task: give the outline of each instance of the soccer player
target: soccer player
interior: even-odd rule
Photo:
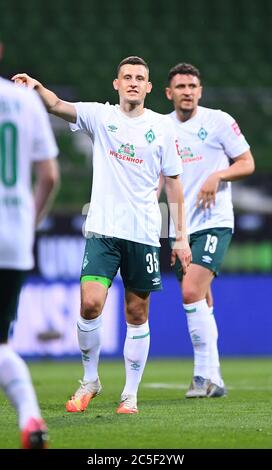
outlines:
[[[156,194],[161,171],[165,178],[168,201],[177,207],[178,216],[175,227],[178,244],[173,246],[172,263],[178,257],[185,274],[191,259],[191,254],[182,220],[183,195],[179,175],[182,171],[181,162],[177,152],[176,131],[170,118],[144,108],[144,100],[152,87],[146,62],[141,58],[133,56],[123,59],[117,70],[117,76],[112,85],[119,95],[119,105],[96,103],[69,103],[63,101],[36,80],[24,74],[14,75],[14,80],[36,89],[45,103],[48,111],[72,123],[72,130],[80,130],[90,135],[93,142],[93,183],[91,201],[86,223],[87,238],[81,276],[81,314],[77,324],[78,339],[85,374],[79,388],[65,406],[68,412],[84,411],[92,399],[102,391],[98,373],[98,365],[101,342],[101,313],[113,279],[120,268],[125,290],[125,308],[127,332],[124,348],[126,380],[117,414],[137,414],[137,393],[148,355],[150,338],[148,319],[148,312],[150,292],[162,289],[159,262],[159,243],[161,220]]]
[[[33,266],[33,257],[32,250],[35,227],[44,214],[58,180],[58,170],[55,159],[58,151],[54,137],[49,123],[48,116],[40,100],[35,92],[17,86],[9,81],[0,78],[0,283],[1,287],[0,298],[0,386],[16,409],[21,436],[21,444],[24,449],[45,448],[47,444],[47,429],[42,417],[28,369],[25,363],[8,345],[8,335],[11,322],[15,319],[20,291],[27,273]],[[31,186],[33,165],[36,180],[33,195]]]
[[[209,109],[198,105],[202,92],[201,80],[199,70],[193,65],[182,63],[172,68],[169,73],[166,91],[167,98],[172,101],[175,109],[170,115],[177,129],[184,171],[182,178],[184,189],[187,228],[190,235],[190,243],[193,260],[187,271],[187,275],[183,277],[177,260],[175,266],[176,275],[181,284],[184,309],[186,313],[188,328],[194,352],[194,368],[192,384],[186,394],[186,398],[205,397],[221,397],[227,393],[220,371],[219,355],[217,346],[218,332],[213,310],[213,301],[211,289],[212,280],[218,273],[232,236],[234,221],[231,193],[231,183],[253,173],[254,169],[254,162],[249,146],[234,119],[228,114],[219,110]],[[174,237],[173,225],[169,236]]]

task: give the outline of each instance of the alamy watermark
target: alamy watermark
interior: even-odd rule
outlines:
[[[157,238],[164,238],[166,239],[170,237],[180,239],[184,233],[182,223],[185,223],[185,208],[183,203],[182,212],[182,216],[177,203],[172,203],[168,204],[164,202],[157,204],[150,205],[148,210],[139,209],[132,207],[131,203],[121,201],[116,204],[114,199],[106,195],[101,206],[97,205],[93,208],[91,203],[85,204],[82,208],[82,215],[87,216],[82,227],[82,232],[85,238],[90,238],[95,236],[96,238],[113,236],[105,234],[120,233],[124,235],[119,238],[126,238],[127,235],[129,238],[145,242],[147,233],[150,237]],[[88,220],[92,221],[90,226],[103,228],[103,234],[100,233],[102,229],[90,231],[88,227]],[[176,221],[174,225],[173,219]]]

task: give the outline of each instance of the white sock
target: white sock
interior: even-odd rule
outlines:
[[[132,325],[127,323],[127,333],[124,348],[124,355],[126,374],[126,381],[122,396],[127,395],[137,395],[138,388],[143,374],[149,351],[150,339],[149,324],[147,320],[143,325]]]
[[[82,361],[84,369],[84,374],[83,381],[96,381],[98,377],[98,365],[99,357],[101,346],[101,335],[102,317],[101,315],[95,319],[91,320],[87,320],[80,317],[77,323],[77,327],[78,341],[82,356]]]
[[[23,429],[30,418],[41,418],[40,410],[39,407],[34,389],[28,369],[24,361],[7,345],[2,344],[0,347],[0,385],[16,410],[18,419],[19,428]]]
[[[194,352],[194,376],[200,376],[204,378],[209,378],[209,356],[210,334],[210,314],[206,299],[204,299],[197,302],[189,304],[183,304],[186,313],[188,328],[192,343]]]
[[[210,340],[209,363],[209,377],[211,381],[221,387],[224,387],[224,383],[221,376],[219,356],[218,348],[217,344],[218,336],[218,331],[215,318],[213,312],[213,307],[210,307],[210,330],[211,336]]]

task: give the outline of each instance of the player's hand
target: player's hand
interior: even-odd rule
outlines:
[[[216,195],[216,193],[218,189],[220,181],[220,176],[218,173],[214,173],[209,176],[200,189],[200,190],[197,197],[197,203],[196,205],[199,209],[199,207],[203,210],[211,208],[211,204],[215,205]]]
[[[174,244],[172,248],[171,257],[171,266],[174,266],[176,262],[177,257],[178,258],[181,264],[183,273],[185,275],[189,266],[192,261],[192,255],[190,247],[187,238],[186,240],[182,239],[183,240],[177,240]]]
[[[24,86],[28,87],[26,88],[34,89],[39,83],[37,80],[31,77],[25,73],[19,73],[15,75],[10,79],[12,80],[17,84]]]

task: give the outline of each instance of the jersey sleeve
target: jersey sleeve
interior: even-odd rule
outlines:
[[[73,132],[76,131],[82,131],[89,135],[93,136],[95,132],[97,124],[97,118],[100,112],[104,108],[105,104],[94,102],[90,103],[84,102],[74,103],[76,110],[77,114],[77,118],[76,123],[69,123],[70,128]]]
[[[31,104],[32,102],[31,110],[30,110],[32,118],[32,133],[33,137],[32,142],[32,152],[31,159],[34,161],[38,161],[50,159],[57,157],[58,153],[58,149],[53,131],[50,122],[48,114],[43,105],[39,97],[33,91],[32,99]]]
[[[175,127],[170,118],[166,117],[163,123],[164,127],[163,129],[164,135],[164,142],[162,150],[162,166],[161,171],[164,176],[173,176],[178,175],[183,173],[182,162],[179,149],[177,133],[176,132]]]
[[[219,134],[220,142],[224,149],[227,156],[233,159],[239,156],[243,153],[247,151],[250,147],[240,129],[236,121],[227,113],[219,111]]]

